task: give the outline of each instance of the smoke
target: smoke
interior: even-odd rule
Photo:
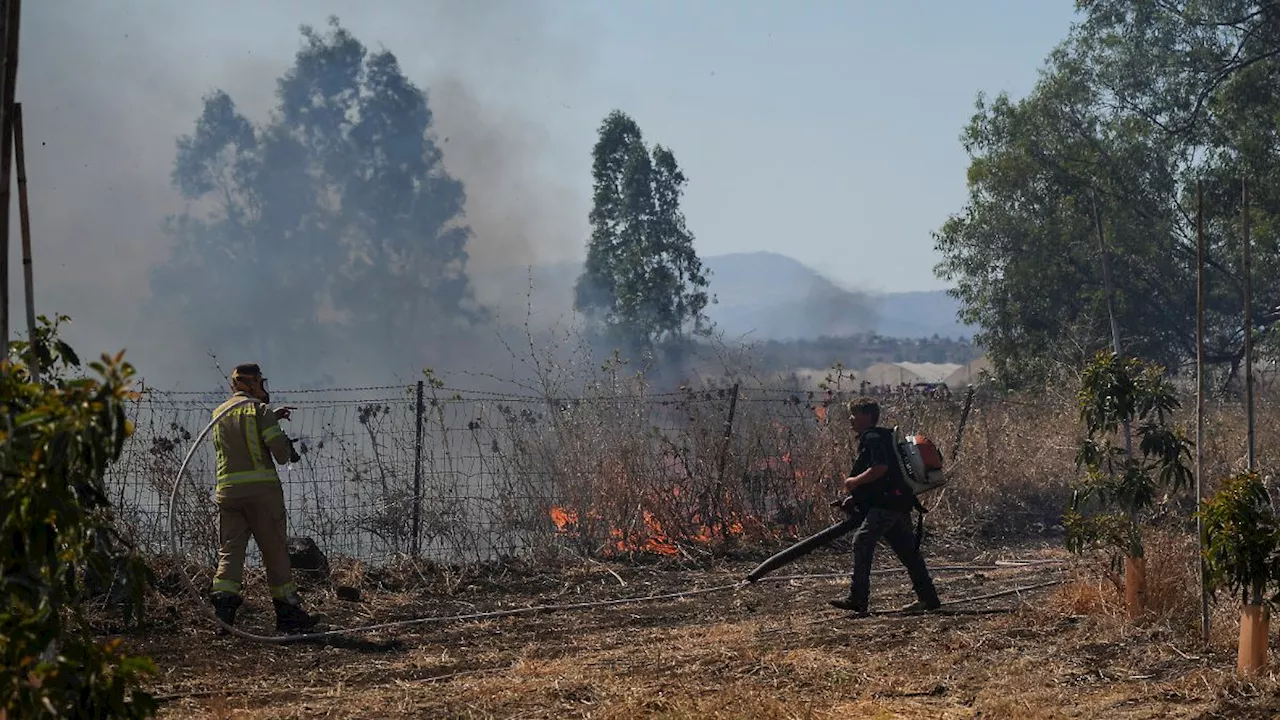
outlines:
[[[865,293],[844,288],[818,272],[786,256],[767,252],[729,254],[708,259],[707,266],[711,272],[710,287],[720,301],[707,312],[727,338],[743,338],[751,341],[784,340],[831,336],[856,335],[875,330],[882,314],[877,299]]]
[[[592,136],[571,136],[561,148],[578,162],[568,169],[582,176],[569,181],[564,166],[552,164],[547,150],[558,142],[552,125],[531,117],[556,118],[566,107],[590,55],[579,38],[557,29],[545,3],[504,0],[497,2],[450,2],[431,5],[431,25],[439,30],[433,49],[434,61],[425,81],[448,171],[465,181],[468,189],[467,220],[475,234],[470,257],[478,268],[521,266],[580,255],[586,235],[586,194],[574,199],[574,186],[586,186]]]
[[[206,387],[221,380],[209,355],[220,353],[214,342],[201,342],[201,328],[176,328],[177,314],[140,315],[151,299],[150,271],[170,258],[171,242],[161,229],[165,216],[183,211],[183,204],[170,182],[177,137],[191,132],[207,92],[224,89],[251,121],[264,122],[275,103],[276,80],[290,65],[302,39],[296,28],[306,23],[321,29],[331,13],[373,52],[384,47],[396,55],[406,75],[427,93],[446,167],[467,186],[466,219],[475,234],[468,248],[473,268],[537,263],[577,255],[585,236],[586,199],[570,188],[579,183],[556,164],[557,133],[540,120],[565,101],[585,64],[586,50],[577,38],[558,34],[549,3],[514,0],[486,3],[390,1],[371,6],[350,2],[295,0],[270,3],[226,2],[202,6],[174,3],[103,4],[88,0],[57,1],[24,6],[17,100],[23,104],[31,207],[37,312],[72,316],[66,338],[86,356],[125,348],[151,384]],[[24,333],[15,195],[11,255],[10,325],[17,336]],[[280,353],[297,359],[299,367],[273,369],[275,385],[284,387],[322,374],[309,353]],[[476,285],[482,302],[510,294],[509,286]],[[467,350],[452,346],[448,360],[465,363]],[[415,358],[398,358],[405,367],[424,365]],[[361,348],[361,356],[377,357],[379,348]],[[473,354],[488,357],[493,347],[476,347]],[[221,355],[222,366],[242,360]]]
[[[465,182],[468,192],[465,218],[475,234],[470,247],[469,264],[477,269],[522,267],[580,252],[585,234],[585,216],[574,203],[564,201],[572,192],[563,182],[538,166],[539,147],[545,140],[540,127],[512,111],[508,114],[486,107],[459,77],[447,76],[431,84],[429,99],[437,115],[436,126],[448,171]]]

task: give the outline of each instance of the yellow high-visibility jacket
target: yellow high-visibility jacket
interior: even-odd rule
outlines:
[[[265,403],[255,400],[251,400],[229,411],[218,420],[213,431],[216,459],[216,499],[254,495],[263,489],[262,483],[280,483],[275,464],[288,462],[290,455],[290,443],[271,408]],[[242,392],[237,392],[214,411],[215,415],[229,405],[250,396]]]

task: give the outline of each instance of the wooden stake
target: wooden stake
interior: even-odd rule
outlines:
[[[9,238],[12,148],[12,113],[16,84],[16,75],[19,56],[20,0],[8,0],[5,9],[3,91],[0,100],[0,295],[3,299],[3,306],[0,311],[0,341],[3,345],[3,358],[8,358],[9,328]]]
[[[13,110],[14,149],[19,195],[20,225],[23,259],[24,285],[30,360],[29,371],[34,382],[40,383],[39,351],[36,327],[33,292],[33,274],[29,210],[25,161],[22,107],[21,103],[15,103]]]
[[[3,186],[3,209],[0,213],[0,343],[3,347],[3,351],[0,355],[0,361],[8,360],[9,316],[9,246],[8,223],[9,214],[8,195],[8,163],[0,163],[0,170],[4,171],[0,182]],[[17,43],[12,42],[11,35],[16,35],[15,26],[11,19],[11,12],[17,4],[16,0],[0,0],[0,130],[8,131],[9,104],[3,102],[11,55],[8,48]]]
[[[1203,499],[1204,437],[1204,386],[1205,298],[1206,294],[1205,277],[1205,257],[1206,253],[1203,220],[1203,191],[1201,181],[1197,179],[1197,293],[1196,326],[1196,376],[1197,380],[1196,403],[1196,448],[1195,491],[1198,508]],[[1201,629],[1204,642],[1209,642],[1209,597],[1207,589],[1207,575],[1203,551],[1202,521],[1197,514],[1197,533],[1201,598]]]
[[[1113,343],[1113,350],[1118,358],[1121,354],[1120,334],[1114,308],[1114,291],[1108,252],[1106,246],[1104,228],[1095,196],[1091,196],[1095,223],[1099,243],[1108,311]],[[1129,421],[1125,420],[1123,424],[1124,436],[1127,456],[1132,457],[1132,435]]]
[[[1247,180],[1242,178],[1243,263],[1244,315],[1245,392],[1246,396],[1247,426],[1247,465],[1249,473],[1255,471],[1255,422],[1253,372],[1253,343],[1251,249],[1249,194]]]

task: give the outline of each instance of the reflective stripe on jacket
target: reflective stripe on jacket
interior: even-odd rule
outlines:
[[[274,413],[266,403],[253,400],[243,403],[228,412],[220,418],[213,431],[216,460],[216,488],[219,493],[228,488],[247,484],[279,481],[275,464],[287,462],[290,456],[289,443]],[[214,411],[215,415],[228,406],[249,397],[246,393],[237,392]]]

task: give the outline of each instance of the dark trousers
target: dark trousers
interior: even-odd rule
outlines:
[[[910,512],[873,507],[863,513],[863,520],[853,535],[853,552],[854,560],[850,590],[850,599],[859,610],[867,610],[869,601],[871,569],[878,540],[884,539],[908,571],[915,593],[922,602],[936,603],[938,599],[937,593],[929,574],[923,557],[917,548],[915,535],[910,522]]]

